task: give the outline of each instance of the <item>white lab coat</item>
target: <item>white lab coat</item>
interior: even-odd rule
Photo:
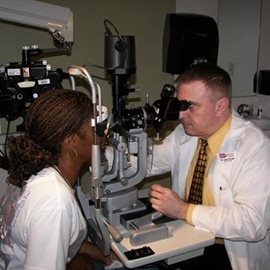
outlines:
[[[213,233],[218,237],[224,238],[227,252],[232,266],[234,270],[262,270],[270,269],[270,141],[263,133],[250,122],[243,120],[238,115],[233,114],[231,126],[222,143],[219,153],[230,153],[234,160],[223,162],[217,157],[214,160],[209,171],[208,180],[210,189],[215,201],[215,207],[200,205],[196,206],[192,215],[192,222],[196,227],[207,230]],[[163,144],[154,147],[153,162],[152,168],[147,175],[156,175],[171,171],[172,184],[172,188],[178,193],[181,198],[184,198],[187,173],[196,148],[198,138],[189,136],[185,134],[181,124],[164,140]]]

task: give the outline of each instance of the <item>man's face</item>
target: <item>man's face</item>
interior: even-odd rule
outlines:
[[[187,134],[192,136],[196,136],[204,138],[208,138],[210,136],[216,131],[217,127],[218,117],[217,106],[218,100],[217,102],[213,102],[210,97],[210,94],[203,82],[199,81],[195,81],[183,84],[178,88],[178,94],[177,96],[179,100],[187,100],[191,104],[187,111],[180,111],[179,117]]]

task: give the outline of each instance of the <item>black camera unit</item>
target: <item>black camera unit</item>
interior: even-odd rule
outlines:
[[[59,69],[52,71],[50,66],[46,60],[32,61],[31,58],[46,53],[46,50],[42,50],[35,46],[28,47],[27,45],[22,48],[22,63],[16,62],[9,63],[0,68],[0,117],[5,118],[9,121],[12,121],[16,119],[20,116],[24,118],[27,109],[36,98],[48,90],[62,88],[62,79],[65,77],[61,69]],[[24,128],[18,126],[16,131],[20,131],[20,128]]]
[[[184,111],[188,109],[190,105],[189,102],[184,100],[180,101],[175,97],[175,87],[166,83],[161,92],[159,101],[158,99],[152,104],[146,103],[144,107],[126,108],[127,97],[130,92],[134,92],[135,89],[129,87],[129,77],[136,72],[135,47],[135,36],[122,36],[111,22],[105,19],[104,23],[106,31],[105,36],[105,68],[111,77],[113,104],[112,112],[113,116],[114,130],[120,133],[124,130],[136,129],[140,128],[144,129],[153,127],[157,132],[161,131],[166,121],[176,121],[179,117],[179,111]],[[116,34],[113,34],[109,27],[112,27]]]

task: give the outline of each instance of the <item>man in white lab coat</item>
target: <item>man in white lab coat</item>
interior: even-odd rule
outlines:
[[[223,239],[232,269],[237,270],[259,270],[270,269],[270,140],[256,127],[250,122],[243,119],[231,109],[231,81],[229,75],[223,70],[218,67],[208,64],[202,64],[191,68],[179,76],[177,83],[177,96],[179,100],[187,100],[190,107],[185,111],[180,112],[181,123],[161,144],[154,147],[153,162],[149,175],[156,175],[171,171],[172,181],[172,190],[154,183],[150,190],[150,200],[153,208],[172,218],[182,219],[199,228],[207,230],[215,234],[217,238]],[[198,153],[199,137],[208,141],[208,158],[204,180],[201,205],[188,202],[193,173]]]

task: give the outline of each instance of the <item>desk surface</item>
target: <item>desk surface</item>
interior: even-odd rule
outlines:
[[[129,268],[133,268],[142,266],[148,264],[163,260],[167,260],[168,265],[197,256],[201,255],[204,247],[214,244],[215,237],[212,233],[198,229],[193,226],[188,224],[184,221],[176,220],[165,223],[168,227],[170,237],[165,239],[156,241],[139,246],[131,246],[129,238],[129,232],[122,228],[119,229],[124,234],[124,238],[120,243],[112,242],[112,248],[124,265]],[[153,250],[155,254],[145,257],[133,260],[128,260],[124,253],[125,252],[130,250],[139,248],[144,246],[148,246]]]

